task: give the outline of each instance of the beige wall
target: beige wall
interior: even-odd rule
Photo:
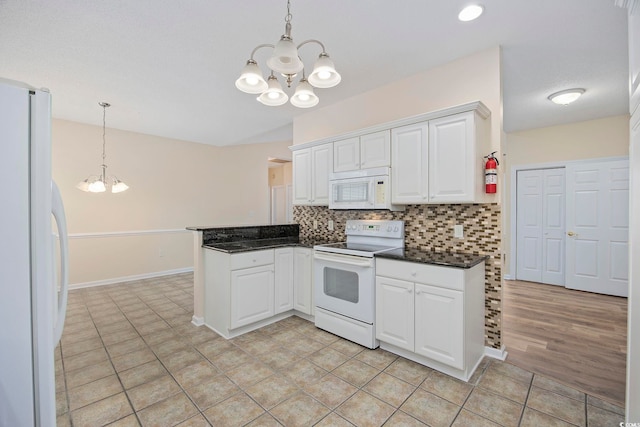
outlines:
[[[628,115],[623,115],[588,121],[506,134],[506,156],[501,164],[504,180],[504,198],[503,213],[504,227],[503,231],[504,249],[507,259],[512,256],[510,244],[511,214],[510,210],[511,196],[511,171],[513,167],[527,165],[621,156],[627,156],[629,152],[629,119]],[[509,268],[510,260],[508,259],[505,267],[505,274],[510,274]]]
[[[196,225],[267,224],[269,217],[267,158],[291,155],[287,148],[292,142],[217,147],[107,128],[107,173],[114,173],[131,187],[128,191],[118,194],[92,194],[76,190],[75,185],[90,174],[98,174],[101,161],[102,131],[100,127],[61,120],[53,120],[53,175],[61,191],[65,206],[70,236],[70,284],[97,282],[193,267],[191,233],[170,231]],[[104,233],[134,232],[126,236]],[[151,235],[137,231],[159,230]]]
[[[482,101],[492,111],[491,124],[493,150],[500,151],[502,123],[500,65],[500,48],[496,47],[457,60],[356,96],[323,108],[319,108],[300,116],[294,118],[293,144],[299,144],[332,136],[395,120],[404,118],[478,100]]]

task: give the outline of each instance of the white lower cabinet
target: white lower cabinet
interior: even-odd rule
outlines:
[[[294,250],[293,276],[294,290],[294,308],[295,310],[308,315],[314,315],[313,294],[313,250],[310,248],[296,247]]]
[[[231,305],[230,320],[231,329],[250,324],[274,316],[274,269],[273,265],[265,265],[267,266],[256,267],[231,271],[231,286],[230,301]]]
[[[300,247],[285,247],[274,249],[260,250],[233,254],[207,249],[204,254],[205,276],[205,306],[204,321],[207,326],[226,338],[234,337],[282,319],[293,314],[293,309],[308,315],[313,315],[312,286],[312,249]]]
[[[376,276],[376,338],[380,340],[410,351],[414,351],[414,297],[413,293],[415,284],[405,281],[386,277]]]
[[[275,286],[275,314],[285,312],[294,308],[294,248],[279,248],[274,250],[274,254],[275,260],[274,264]]]
[[[415,336],[415,352],[419,354],[459,369],[464,369],[464,340],[465,336],[463,327],[464,311],[463,292],[438,287],[419,284],[415,284],[415,323],[417,332]]]
[[[381,341],[382,348],[467,381],[484,355],[484,263],[467,269],[430,265],[385,259],[376,259],[376,338]]]

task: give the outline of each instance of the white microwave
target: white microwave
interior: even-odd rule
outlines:
[[[331,174],[330,179],[330,194],[329,209],[385,209],[393,211],[404,211],[405,207],[391,204],[390,168],[372,168]]]

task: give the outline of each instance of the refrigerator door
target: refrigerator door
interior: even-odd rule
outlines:
[[[31,309],[30,214],[29,188],[30,182],[29,166],[30,98],[26,89],[0,82],[0,182],[4,183],[0,192],[1,196],[0,235],[2,239],[0,246],[0,342],[2,346],[0,353],[0,426],[35,426],[32,325]]]
[[[0,79],[0,181],[3,185],[0,191],[1,208],[0,235],[2,239],[0,246],[0,376],[0,426],[52,426],[56,424],[54,342],[54,321],[55,289],[52,224],[51,123],[51,100],[48,92],[31,88],[26,85]],[[65,232],[63,210],[58,209],[57,214],[60,233]],[[64,276],[68,267],[63,266]],[[62,248],[66,252],[66,242]]]
[[[35,425],[44,426],[55,425],[56,419],[54,348],[56,344],[54,336],[55,320],[54,310],[56,294],[56,280],[54,274],[54,260],[52,226],[53,198],[52,192],[51,99],[48,92],[38,90],[30,92],[30,207],[31,229],[31,262],[32,322],[33,352]]]

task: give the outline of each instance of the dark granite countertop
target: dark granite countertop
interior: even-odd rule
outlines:
[[[381,253],[374,255],[378,258],[385,258],[410,262],[435,265],[458,268],[471,268],[489,258],[485,255],[461,253],[427,251],[410,248],[405,248]]]
[[[229,253],[236,253],[285,247],[302,247],[311,248],[318,244],[325,244],[325,241],[319,241],[301,240],[297,237],[291,237],[287,238],[265,239],[216,243],[204,244],[203,248]]]

